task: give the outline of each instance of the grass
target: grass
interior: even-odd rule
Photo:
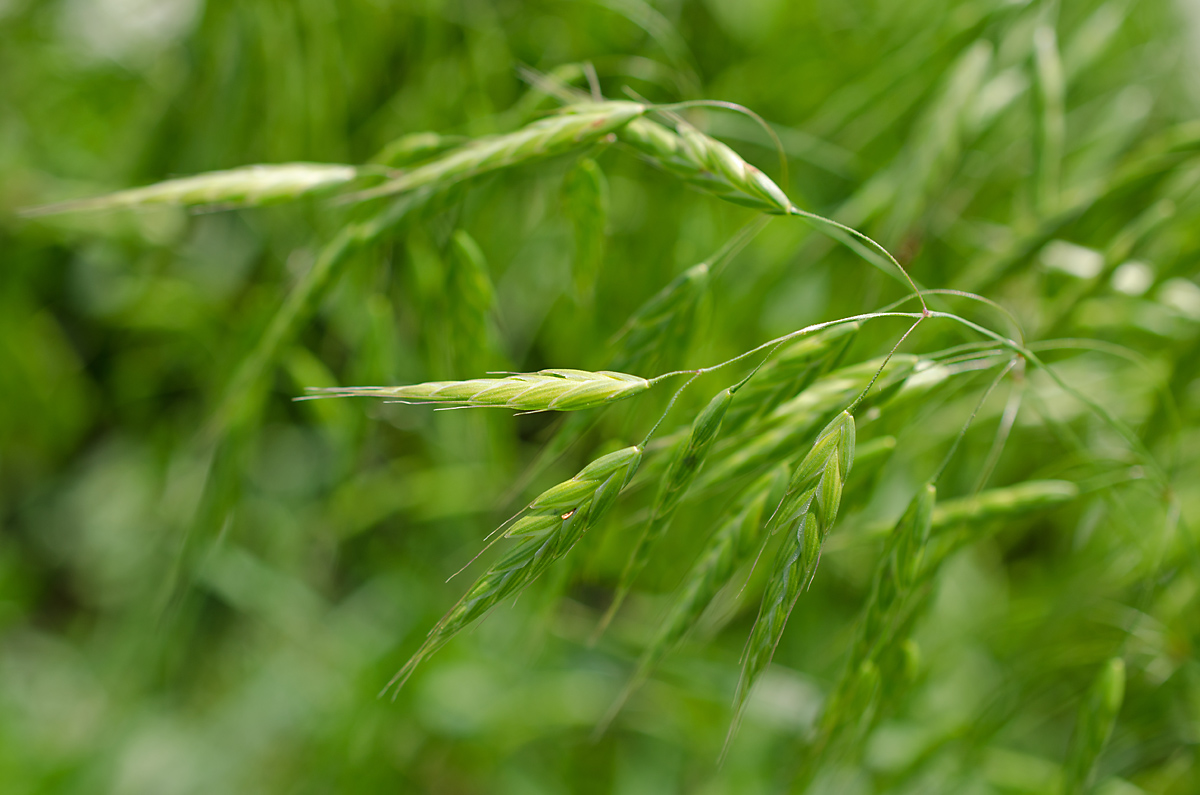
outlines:
[[[1197,789],[1197,417],[1197,125],[1186,13],[1166,4],[938,2],[892,5],[599,3],[491,9],[209,3],[156,39],[79,37],[78,11],[23,4],[0,10],[0,60],[0,139],[0,518],[0,777],[12,791],[851,792],[1191,792]]]

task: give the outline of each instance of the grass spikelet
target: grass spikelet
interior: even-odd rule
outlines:
[[[602,406],[637,394],[650,388],[651,382],[637,376],[608,371],[595,372],[567,369],[554,369],[495,378],[434,382],[392,387],[349,387],[310,390],[313,397],[339,397],[358,396],[381,397],[404,403],[431,403],[459,407],[497,407],[528,411],[572,411]]]
[[[1089,790],[1095,774],[1096,764],[1110,737],[1124,698],[1125,680],[1125,666],[1122,658],[1112,658],[1107,661],[1097,676],[1079,709],[1075,730],[1064,767],[1062,795],[1082,795]]]
[[[430,632],[419,649],[383,689],[384,694],[393,686],[399,689],[419,663],[442,647],[457,634],[506,599],[518,595],[553,564],[567,554],[585,533],[611,508],[620,492],[631,480],[642,458],[643,447],[631,446],[606,455],[592,462],[572,478],[544,492],[531,503],[523,514],[507,528],[504,537],[521,539],[518,545],[480,577],[460,600]]]
[[[70,212],[110,210],[152,205],[203,206],[253,206],[293,199],[318,191],[344,185],[359,176],[359,170],[352,166],[309,163],[289,163],[269,165],[256,165],[235,169],[211,172],[159,182],[151,185],[90,198],[46,205],[23,211],[25,216],[39,216]]]
[[[607,180],[596,161],[590,158],[583,158],[567,173],[563,186],[564,207],[574,226],[574,253],[572,273],[576,296],[582,301],[589,301],[604,254],[606,226],[608,221],[609,201]]]
[[[788,480],[788,467],[780,465],[757,480],[746,489],[728,516],[712,535],[684,580],[665,620],[661,623],[641,656],[634,674],[597,729],[602,734],[628,699],[646,680],[661,661],[694,627],[717,594],[732,578],[737,570],[752,557],[759,547],[766,524],[764,514],[768,505],[777,504],[785,491]]]
[[[732,402],[736,387],[729,387],[718,393],[694,421],[688,438],[678,445],[664,476],[649,519],[636,543],[620,578],[614,599],[597,629],[597,635],[603,632],[620,607],[637,577],[648,562],[651,552],[666,532],[681,500],[693,483],[720,432],[723,420]]]
[[[530,124],[514,132],[471,141],[380,185],[357,194],[355,198],[365,200],[406,192],[429,186],[447,187],[463,180],[522,163],[566,153],[588,145],[621,128],[647,111],[647,105],[628,101],[614,101],[566,106],[557,114]]]
[[[799,778],[803,786],[810,781],[818,765],[825,761],[827,752],[849,728],[865,728],[871,719],[881,666],[892,661],[905,640],[899,632],[898,619],[908,596],[919,577],[922,559],[932,528],[937,489],[931,484],[926,484],[912,500],[890,535],[874,576],[870,593],[857,624],[855,640],[841,676],[828,698],[815,738],[809,745]]]
[[[645,117],[632,121],[618,132],[618,138],[639,151],[652,161],[689,184],[728,201],[772,214],[790,214],[792,205],[782,189],[758,169],[748,163],[728,146],[706,135],[685,122],[678,122],[674,131]]]
[[[750,691],[770,661],[781,637],[788,618],[802,590],[807,588],[816,572],[822,545],[836,518],[844,482],[853,463],[855,440],[855,424],[852,415],[843,411],[821,431],[809,452],[797,467],[786,492],[770,521],[770,530],[783,532],[783,541],[756,620],[747,643],[742,669],[734,699],[734,714],[725,748],[734,735]]]

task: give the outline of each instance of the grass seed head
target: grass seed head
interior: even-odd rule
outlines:
[[[593,143],[624,126],[645,113],[648,106],[628,101],[612,101],[565,106],[559,113],[532,123],[511,133],[474,140],[453,149],[382,184],[358,194],[356,198],[364,200],[402,193],[425,187],[445,188],[467,179],[500,169],[573,151]]]
[[[637,118],[618,131],[618,138],[636,149],[658,165],[692,185],[726,200],[772,214],[789,214],[793,206],[783,190],[758,169],[748,163],[729,147],[683,122],[678,122],[676,132],[646,118]]]
[[[418,664],[499,603],[522,592],[554,563],[568,553],[588,529],[595,525],[612,506],[620,492],[631,480],[642,458],[643,447],[631,446],[604,456],[591,463],[571,479],[545,492],[530,505],[519,519],[511,525],[505,535],[519,539],[519,543],[478,579],[461,599],[431,631],[420,648],[388,684],[386,689],[397,683],[401,686]]]
[[[608,371],[597,372],[566,369],[555,369],[496,378],[443,382],[428,382],[414,385],[390,387],[351,387],[309,390],[315,396],[358,396],[381,397],[404,403],[433,403],[451,406],[497,407],[528,411],[573,411],[602,406],[637,394],[649,388],[650,382],[637,376]]]
[[[293,199],[318,191],[345,185],[360,174],[353,166],[309,163],[268,164],[211,172],[164,181],[150,185],[91,198],[58,203],[30,209],[24,213],[29,216],[47,215],[68,212],[108,210],[153,205],[206,206],[252,206]]]
[[[732,508],[709,539],[686,576],[667,614],[643,652],[635,672],[599,727],[601,732],[616,715],[630,695],[647,679],[658,664],[698,623],[703,613],[720,591],[730,582],[738,568],[750,560],[759,547],[766,523],[765,513],[769,505],[776,504],[786,489],[789,474],[786,466],[781,465],[756,480],[744,490]]]
[[[782,532],[783,540],[755,622],[747,644],[734,704],[734,716],[729,737],[733,736],[750,690],[766,668],[781,637],[788,618],[801,592],[815,576],[822,545],[837,516],[843,483],[853,464],[855,425],[852,415],[843,411],[822,430],[808,453],[794,472],[786,493],[770,521],[771,529]]]

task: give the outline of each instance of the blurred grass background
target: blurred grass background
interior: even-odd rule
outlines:
[[[849,541],[832,551],[798,610],[724,766],[716,765],[754,599],[739,601],[666,665],[599,742],[589,738],[707,528],[704,504],[683,515],[619,622],[599,646],[587,644],[632,539],[644,491],[558,575],[427,662],[393,704],[374,695],[470,581],[445,581],[526,498],[605,450],[640,439],[656,416],[654,399],[608,411],[562,461],[521,478],[554,429],[554,418],[330,401],[291,403],[306,385],[405,383],[511,369],[605,366],[611,337],[639,305],[734,234],[753,214],[695,192],[615,147],[599,152],[611,206],[594,301],[575,300],[569,263],[577,254],[562,185],[573,158],[526,166],[475,182],[355,257],[273,373],[265,410],[226,452],[198,443],[232,374],[300,275],[354,211],[318,199],[253,210],[188,214],[176,209],[25,220],[16,209],[248,162],[364,162],[396,137],[421,130],[474,136],[509,130],[552,108],[517,72],[590,62],[611,98],[628,86],[656,102],[707,97],[744,103],[775,125],[788,156],[793,201],[867,231],[895,252],[924,286],[977,290],[1011,308],[1033,338],[1089,339],[1050,357],[1074,384],[1131,422],[1168,473],[1172,494],[1140,487],[1118,438],[1039,377],[992,483],[1058,476],[1088,484],[1079,502],[1018,520],[949,561],[918,636],[922,658],[891,716],[860,741],[860,755],[821,774],[814,792],[1054,792],[1080,700],[1106,658],[1122,655],[1130,672],[1124,707],[1097,781],[1105,794],[1200,792],[1199,570],[1188,523],[1200,503],[1200,284],[1200,126],[1200,5],[1143,0],[846,2],[761,0],[543,2],[248,0],[2,0],[0,19],[0,787],[2,792],[758,793],[783,789],[849,643],[879,545]],[[893,281],[789,219],[774,221],[717,279],[690,348],[638,375],[717,361],[803,325],[870,310],[904,294]],[[934,396],[871,432],[897,434],[901,446],[872,489],[847,495],[846,533],[897,515],[972,408],[979,392]],[[468,230],[487,260],[496,302],[479,312],[447,274],[453,230]],[[690,118],[779,179],[771,142],[744,117],[707,111]],[[971,491],[1006,403],[998,393],[940,487],[946,497]],[[909,348],[932,351],[967,339],[945,328],[918,333]],[[679,423],[727,382],[707,379],[683,398]],[[856,343],[866,355],[886,349],[902,329],[881,326]],[[1089,351],[1097,343],[1124,346],[1142,359]]]

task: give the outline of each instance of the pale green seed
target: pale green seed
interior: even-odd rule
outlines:
[[[633,120],[618,132],[618,138],[633,147],[663,168],[692,185],[726,200],[772,214],[789,214],[793,206],[784,191],[759,170],[748,163],[728,146],[702,133],[684,122],[678,122],[676,132],[644,117]]]
[[[390,387],[350,387],[310,390],[314,396],[358,396],[381,397],[404,403],[434,403],[453,406],[498,407],[527,411],[572,411],[602,406],[637,394],[649,388],[650,382],[640,377],[608,371],[593,372],[568,369],[555,369],[498,378],[448,382],[430,382],[414,385]]]

